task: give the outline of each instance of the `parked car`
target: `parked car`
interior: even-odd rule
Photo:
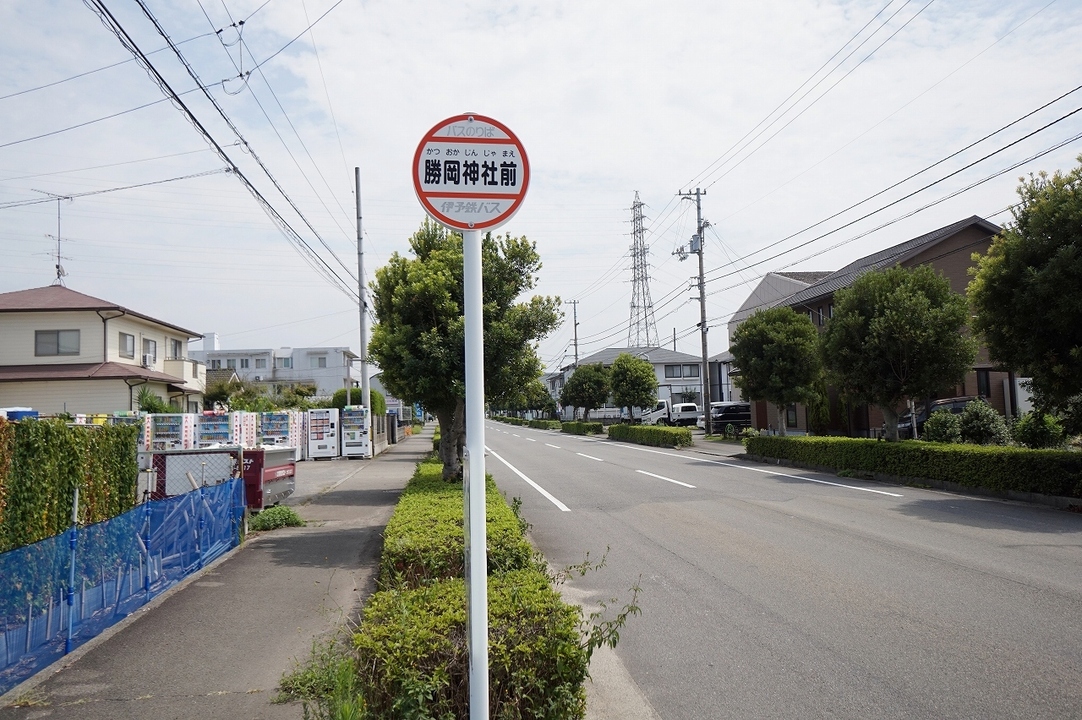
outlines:
[[[723,431],[726,426],[730,424],[737,430],[751,427],[751,407],[750,403],[734,401],[711,402],[710,412],[712,431],[716,433]],[[700,417],[698,424],[701,428],[705,426],[704,420]]]
[[[934,400],[925,407],[921,407],[916,414],[917,437],[923,435],[923,426],[931,414],[939,410],[947,410],[953,414],[960,415],[967,404],[980,398],[973,396],[956,397]],[[898,435],[900,439],[908,439],[912,438],[913,417],[910,413],[906,413],[899,418],[898,429]]]
[[[694,403],[677,403],[671,404],[666,400],[659,400],[653,410],[642,414],[642,425],[695,425],[701,414],[699,406]]]

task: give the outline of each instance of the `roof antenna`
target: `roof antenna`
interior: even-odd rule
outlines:
[[[32,189],[35,192],[47,195],[57,200],[57,231],[55,238],[57,244],[56,251],[56,261],[55,265],[56,277],[52,284],[55,286],[64,286],[63,278],[67,275],[61,264],[61,260],[63,257],[61,253],[61,201],[66,200],[71,201],[74,197],[59,195],[50,192]],[[47,237],[55,237],[47,234]]]

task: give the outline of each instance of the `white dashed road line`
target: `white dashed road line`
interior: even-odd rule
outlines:
[[[689,488],[695,489],[695,486],[666,477],[642,470],[636,470],[636,472],[642,474]]]
[[[564,512],[570,512],[569,508],[543,488],[532,480],[490,448],[486,447],[487,452],[509,468],[513,472],[530,485],[551,502]]]
[[[589,455],[582,453],[576,453],[577,455],[593,460],[600,462],[604,462],[604,460],[600,458]]]

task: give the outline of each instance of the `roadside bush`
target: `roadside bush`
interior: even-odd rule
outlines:
[[[576,421],[572,422],[564,422],[561,426],[561,432],[565,433],[578,435],[599,434],[604,433],[604,427],[602,423],[598,422],[587,422]]]
[[[856,438],[760,436],[746,440],[747,453],[758,456],[781,459],[838,470],[858,470],[916,479],[928,479],[1001,492],[1012,491],[1069,497],[1082,497],[1082,453],[1053,450],[1033,450],[1015,447],[956,445],[910,441],[888,443]]]
[[[1054,417],[1048,414],[1030,411],[1023,415],[1013,427],[1013,437],[1019,443],[1029,448],[1039,449],[1048,448],[1059,448],[1064,446],[1066,442],[1066,433],[1061,423]]]
[[[938,410],[932,414],[924,424],[922,434],[920,439],[928,442],[951,443],[961,443],[961,417],[947,410]]]
[[[1007,445],[1010,440],[1010,435],[1004,418],[987,403],[982,400],[975,400],[967,404],[960,417],[960,429],[962,442],[977,445]]]
[[[254,515],[249,521],[249,531],[267,531],[284,527],[305,526],[304,522],[291,507],[279,505],[264,510]]]
[[[528,426],[537,429],[560,430],[562,429],[562,422],[555,420],[535,419],[529,421]]]
[[[366,603],[360,628],[353,638],[359,676],[359,690],[372,717],[423,718],[464,718],[469,716],[469,696],[465,582],[457,577],[414,588],[376,592]],[[543,573],[533,568],[489,577],[489,671],[491,718],[583,718],[585,711],[584,683],[589,662],[579,634],[580,609],[564,604]]]
[[[644,445],[659,447],[686,447],[692,445],[692,435],[690,429],[685,427],[680,428],[621,424],[608,426],[608,439],[626,441]]]
[[[461,484],[443,482],[440,463],[421,463],[404,491],[384,532],[384,545],[380,566],[379,583],[381,588],[414,587],[438,580],[464,575],[463,493]],[[493,574],[530,567],[532,559],[532,548],[522,534],[518,520],[489,476],[486,486],[488,572]]]

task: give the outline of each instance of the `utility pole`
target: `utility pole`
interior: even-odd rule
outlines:
[[[696,188],[694,192],[679,192],[678,195],[683,199],[694,200],[696,206],[697,220],[697,234],[692,237],[690,244],[690,251],[698,254],[699,267],[698,282],[700,309],[700,324],[702,363],[703,402],[705,432],[709,436],[712,430],[710,412],[711,397],[707,332],[706,300],[704,270],[704,231],[707,224],[702,220],[701,205],[701,197],[707,193]],[[687,255],[682,248],[678,252],[682,261]]]
[[[565,304],[569,304],[573,306],[573,320],[574,342],[574,368],[577,369],[578,365],[578,344],[577,329],[578,325],[577,316],[577,308],[578,300],[573,300],[569,301],[565,301]]]
[[[362,405],[368,409],[369,415],[369,439],[371,444],[371,430],[373,423],[371,411],[371,401],[370,386],[367,357],[367,306],[364,282],[363,243],[360,181],[359,167],[355,167],[355,181],[357,236],[359,318],[360,330],[360,349],[362,400]],[[347,404],[350,404],[351,388],[347,392]]]

